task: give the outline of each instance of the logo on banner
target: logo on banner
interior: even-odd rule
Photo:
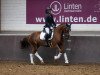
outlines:
[[[97,2],[99,3],[94,6],[95,7],[95,11],[93,12],[100,12],[100,1]]]
[[[62,8],[61,3],[57,1],[53,1],[50,5],[50,6],[52,9],[52,13],[55,15],[59,14],[61,12]]]
[[[57,1],[53,1],[50,5],[51,9],[52,7],[52,12],[55,16],[56,15],[60,14],[62,10],[66,13],[67,12],[82,12],[82,4],[70,3],[65,3],[61,5],[61,3]],[[63,5],[63,9],[62,7]]]

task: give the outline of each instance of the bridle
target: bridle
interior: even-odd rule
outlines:
[[[69,39],[70,35],[71,28],[71,24],[67,25],[69,24],[66,24],[66,29],[65,27],[66,31],[62,34],[64,34],[63,37],[64,35],[65,39]]]

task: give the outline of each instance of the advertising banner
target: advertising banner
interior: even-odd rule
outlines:
[[[100,0],[26,0],[26,23],[29,24],[44,24],[45,22],[45,11],[46,7],[50,6],[52,9],[52,13],[54,17],[54,21],[58,24],[61,23],[65,23],[65,22],[69,23],[70,22],[74,24],[100,24]]]

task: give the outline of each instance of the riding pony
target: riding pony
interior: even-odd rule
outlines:
[[[54,57],[55,60],[59,59],[63,53],[65,62],[67,65],[69,63],[66,52],[65,53],[64,46],[64,37],[68,37],[66,38],[68,39],[70,35],[69,34],[70,30],[71,32],[71,23],[69,26],[66,22],[66,24],[61,24],[57,26],[54,30],[54,34],[52,39],[51,40],[51,46],[49,47],[55,48],[53,47],[57,47],[59,51],[59,54],[55,56]],[[32,49],[30,54],[30,58],[31,64],[35,64],[34,61],[34,55],[38,57],[42,64],[43,62],[44,64],[43,58],[37,53],[39,52],[37,52],[39,47],[41,46],[45,46],[46,45],[46,41],[45,40],[41,40],[40,37],[40,33],[42,32],[38,31],[35,31],[37,32],[34,32],[30,35],[24,38],[21,42],[21,47],[26,48],[24,47],[28,47],[28,45],[30,45]]]

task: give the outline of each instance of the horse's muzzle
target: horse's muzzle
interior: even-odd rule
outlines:
[[[70,35],[69,34],[65,34],[63,35],[65,39],[69,39]]]

